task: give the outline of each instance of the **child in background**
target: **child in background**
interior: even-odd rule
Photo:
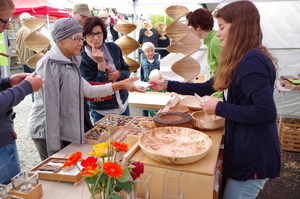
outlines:
[[[160,70],[160,61],[154,56],[155,52],[155,46],[150,42],[145,42],[142,46],[142,50],[146,57],[141,61],[141,81],[149,82],[149,75],[152,70],[156,69]]]
[[[160,61],[154,56],[155,54],[155,46],[150,42],[145,42],[142,46],[142,50],[145,55],[145,58],[141,61],[140,65],[141,65],[140,69],[141,75],[140,73],[141,79],[141,81],[148,82],[149,82],[149,76],[152,70],[156,69],[160,70]],[[148,110],[143,110],[143,116],[148,116],[149,112]]]

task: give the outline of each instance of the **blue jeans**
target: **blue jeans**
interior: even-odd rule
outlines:
[[[102,115],[93,110],[91,112],[91,116],[93,117],[94,123],[98,121],[104,117],[106,116],[104,115]],[[125,110],[121,115],[131,116],[130,115],[130,110],[128,105]]]
[[[239,181],[232,179],[228,179],[225,185],[224,193],[223,195],[223,199],[255,199],[260,191],[261,190],[263,189],[264,185],[268,179],[252,179],[244,181]]]
[[[10,183],[12,177],[13,177],[19,173],[20,173],[20,165],[17,148],[15,140],[13,143],[0,148],[0,169],[1,173],[0,178],[0,184],[6,184]]]

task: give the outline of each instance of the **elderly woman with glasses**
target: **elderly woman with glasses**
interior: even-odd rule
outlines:
[[[28,123],[28,131],[36,146],[41,158],[44,159],[58,151],[70,143],[82,144],[84,140],[83,117],[84,109],[83,102],[85,97],[93,98],[98,97],[103,97],[111,95],[116,91],[125,88],[131,91],[141,91],[132,83],[139,78],[130,78],[123,81],[101,85],[92,86],[85,80],[81,77],[79,69],[81,61],[80,53],[85,39],[82,34],[82,27],[76,19],[70,18],[58,19],[53,27],[52,36],[56,44],[42,58],[37,64],[36,73],[45,78],[45,83],[41,90],[35,94],[36,98],[32,107]],[[98,59],[99,54],[94,57]]]
[[[95,82],[99,83],[118,82],[129,77],[130,74],[129,67],[124,61],[121,50],[115,43],[109,42],[105,43],[107,36],[107,31],[105,23],[99,17],[91,17],[85,20],[83,27],[83,34],[86,38],[82,52],[82,60],[80,68],[81,73],[84,78],[94,84]],[[108,114],[130,115],[128,103],[128,90],[120,90],[115,92],[114,92],[112,96],[96,100],[88,101],[91,114],[95,122],[102,118]]]

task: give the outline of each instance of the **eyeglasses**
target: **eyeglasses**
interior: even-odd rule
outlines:
[[[12,19],[13,18],[9,18],[7,21],[2,19],[1,17],[0,20],[0,21],[4,23],[3,28],[4,29],[8,26],[6,25],[10,25],[9,24]]]
[[[66,37],[73,40],[77,42],[81,42],[80,41],[84,42],[86,40],[85,37]]]
[[[87,37],[92,39],[93,38],[96,36],[99,38],[102,36],[103,36],[103,32],[95,32],[97,33],[92,32],[88,34],[87,33]]]

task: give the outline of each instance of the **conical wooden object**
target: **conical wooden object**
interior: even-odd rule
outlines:
[[[24,25],[26,26],[33,31],[35,31],[39,29],[45,25],[46,24],[46,20],[37,18],[33,18],[35,19],[29,19],[24,21]]]
[[[44,53],[40,53],[42,52],[38,53],[29,58],[26,63],[28,66],[34,69],[36,68],[36,65],[39,60],[43,57]]]
[[[183,6],[177,5],[173,5],[175,6],[169,6],[166,10],[167,15],[174,19],[175,20],[177,20],[183,16],[184,16],[189,12],[188,8],[187,8]]]
[[[179,40],[183,37],[188,34],[189,30],[189,29],[186,24],[184,24],[178,21],[176,21],[172,22],[167,28],[166,31],[167,35],[173,39],[178,40]]]
[[[140,64],[136,61],[126,56],[123,56],[124,60],[129,66],[130,72],[135,72],[140,66]]]
[[[192,58],[188,56],[174,63],[171,68],[173,72],[174,72],[185,79],[185,81],[189,81],[196,77],[199,74],[200,70],[200,66],[199,62]]]
[[[140,45],[137,41],[132,38],[127,36],[128,35],[125,35],[121,37],[116,40],[115,43],[120,47],[123,54],[123,55],[127,55],[134,51],[140,47]]]
[[[201,45],[201,41],[196,35],[191,32],[188,33],[188,34],[176,42],[171,45],[167,48],[167,51],[174,53],[182,53],[186,55],[190,55],[199,49],[200,45]]]
[[[39,52],[43,50],[49,46],[50,42],[47,37],[43,35],[37,31],[33,32],[32,32],[24,41],[25,46],[37,52]]]
[[[128,34],[136,29],[136,25],[132,24],[117,24],[113,26],[114,30],[115,30],[120,33],[123,34],[127,35]]]

